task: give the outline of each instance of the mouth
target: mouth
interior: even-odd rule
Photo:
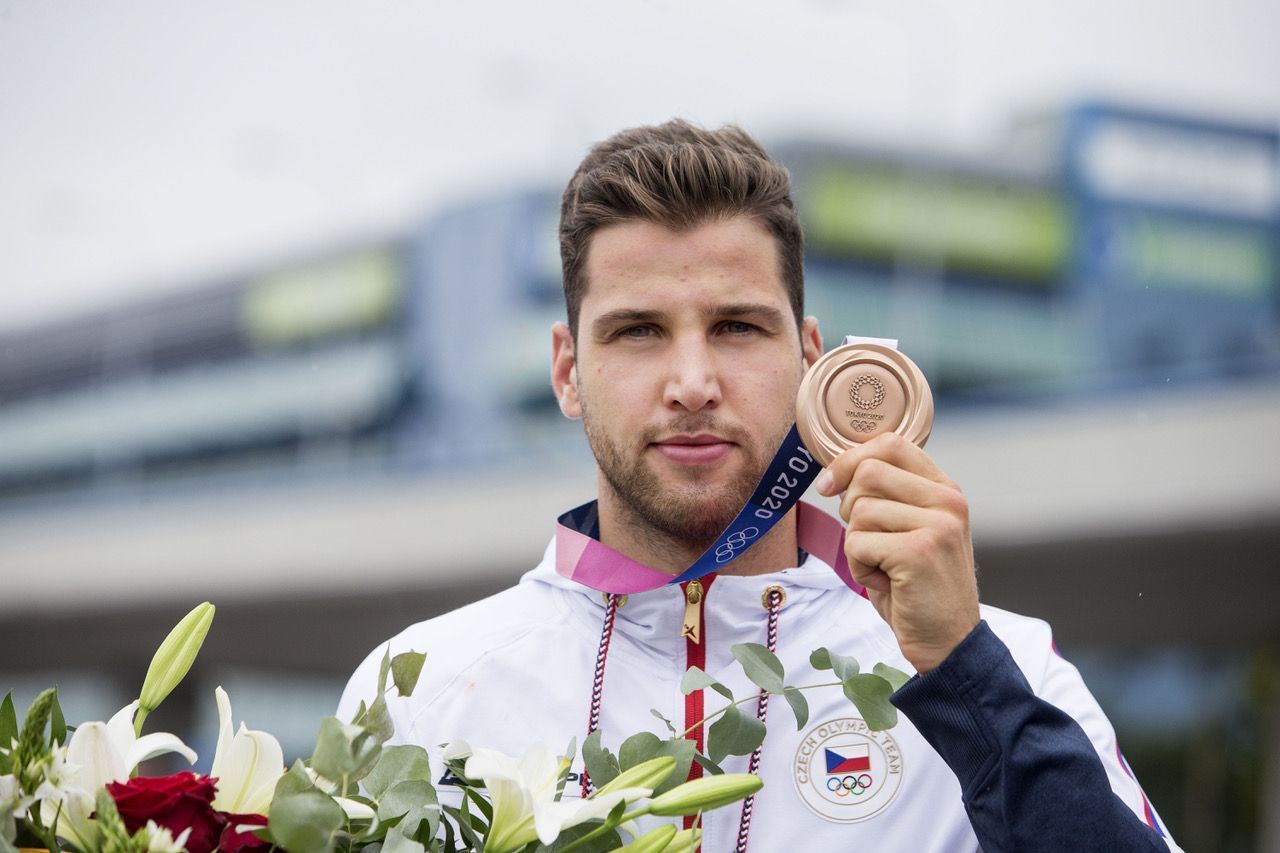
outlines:
[[[725,457],[736,447],[735,443],[719,436],[707,433],[673,435],[651,445],[666,458],[681,465],[708,465],[719,461]]]

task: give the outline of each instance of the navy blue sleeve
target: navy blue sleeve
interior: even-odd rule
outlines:
[[[967,814],[984,853],[1004,851],[1169,851],[1160,834],[1142,822],[1111,790],[1104,767],[1086,733],[1068,714],[1036,696],[1003,642],[982,622],[934,671],[913,678],[893,695],[891,701],[906,715],[958,777]]]

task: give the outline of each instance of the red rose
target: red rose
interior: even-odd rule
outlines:
[[[212,808],[216,790],[215,780],[187,771],[164,777],[139,777],[120,783],[109,783],[106,787],[115,802],[127,829],[132,833],[145,826],[148,820],[169,829],[176,839],[185,829],[192,829],[184,845],[189,853],[212,853],[217,847],[227,819]]]
[[[217,849],[223,853],[246,853],[257,850],[266,850],[272,847],[270,843],[259,838],[250,830],[243,832],[237,832],[238,825],[267,827],[268,821],[266,816],[255,814],[239,814],[220,812],[220,816],[229,821],[222,832]]]

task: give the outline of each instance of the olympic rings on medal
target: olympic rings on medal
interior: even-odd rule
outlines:
[[[759,529],[753,526],[732,533],[715,551],[716,563],[722,564],[731,560],[736,556],[736,552],[745,548],[748,543],[759,535]]]
[[[860,796],[871,787],[873,780],[870,774],[866,773],[855,775],[846,775],[842,777],[828,777],[826,785],[828,790],[839,797]]]

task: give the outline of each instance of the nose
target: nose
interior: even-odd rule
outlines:
[[[666,407],[693,412],[718,406],[723,398],[716,355],[705,339],[680,341],[672,350],[664,391],[663,402]]]

